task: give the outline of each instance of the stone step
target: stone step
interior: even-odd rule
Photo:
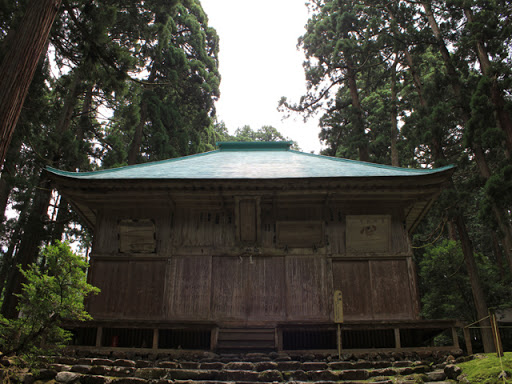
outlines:
[[[116,358],[112,356],[84,357],[56,357],[51,361],[47,359],[47,366],[36,374],[24,374],[32,377],[32,382],[39,379],[40,384],[52,383],[63,384],[233,384],[237,383],[248,384],[279,383],[290,382],[308,384],[316,383],[321,384],[341,383],[350,384],[361,384],[367,382],[386,384],[391,383],[411,384],[420,382],[441,383],[457,373],[451,373],[449,367],[457,367],[446,362],[453,361],[453,356],[443,359],[424,361],[383,359],[367,360],[354,360],[340,361],[330,356],[307,355],[278,353],[224,354],[220,355],[199,353],[194,355],[190,354],[162,355],[154,356],[150,359],[138,359]],[[24,382],[13,380],[12,384]]]

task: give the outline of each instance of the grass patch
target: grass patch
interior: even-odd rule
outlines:
[[[506,352],[504,357],[502,359],[503,369],[507,375],[504,381],[500,376],[502,371],[502,367],[500,363],[500,360],[495,353],[491,354],[483,354],[475,355],[475,359],[464,363],[458,364],[469,383],[490,384],[512,383],[512,352]]]

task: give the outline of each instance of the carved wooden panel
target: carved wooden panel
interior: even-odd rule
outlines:
[[[279,246],[300,247],[304,247],[311,248],[323,246],[323,225],[321,221],[277,221],[277,242]]]
[[[167,313],[166,317],[169,319],[190,319],[205,320],[209,318],[211,293],[210,289],[211,283],[211,257],[207,256],[175,256],[170,260],[166,281],[166,289],[165,298],[167,305]]]
[[[119,231],[119,251],[122,253],[152,253],[156,252],[156,247],[155,224],[153,220],[147,219],[127,219],[123,220],[120,220],[118,225]]]
[[[390,249],[390,239],[391,215],[346,215],[346,233],[347,251],[358,252],[388,252]]]
[[[287,318],[290,320],[321,320],[328,321],[330,316],[332,297],[328,297],[328,289],[326,271],[326,260],[322,257],[314,255],[310,256],[288,256],[285,258],[286,278],[286,298]]]

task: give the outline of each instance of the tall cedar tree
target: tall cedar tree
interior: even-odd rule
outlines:
[[[2,166],[26,97],[40,57],[46,47],[47,39],[56,16],[60,8],[61,0],[31,0],[19,27],[10,31],[5,43],[8,47],[7,52],[3,58],[0,67],[1,78],[0,83],[0,167]]]

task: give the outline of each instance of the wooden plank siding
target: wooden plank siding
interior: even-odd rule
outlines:
[[[163,319],[163,296],[165,280],[165,261],[114,261],[95,260],[91,265],[93,271],[89,282],[101,290],[100,294],[89,299],[89,310],[93,316],[107,319],[123,317],[130,319]]]
[[[411,320],[417,318],[416,304],[414,300],[416,293],[412,291],[410,282],[411,278],[407,259],[399,259],[397,260],[339,260],[333,261],[333,282],[335,290],[341,290],[343,294],[343,302],[345,320]]]
[[[187,320],[191,319],[202,320],[208,320],[210,313],[210,290],[212,269],[210,256],[173,256],[167,264],[167,268],[164,300],[166,309],[165,314],[165,319]]]
[[[404,227],[404,208],[397,205],[378,206],[371,202],[354,204],[331,203],[326,199],[313,202],[303,197],[292,202],[275,196],[223,196],[193,205],[175,201],[161,207],[137,206],[98,207],[98,216],[88,280],[103,291],[88,301],[88,309],[95,319],[126,319],[177,322],[191,321],[242,326],[264,326],[268,324],[329,322],[333,320],[332,296],[335,289],[343,291],[345,317],[347,321],[368,320],[406,320],[418,318],[419,302],[409,239]],[[358,241],[350,243],[351,228],[347,228],[347,216],[358,219],[374,215],[389,218],[388,241],[379,240],[385,247],[363,245],[359,250]],[[155,240],[150,253],[120,252],[119,224],[130,220],[154,224]],[[146,233],[141,239],[147,242]]]

